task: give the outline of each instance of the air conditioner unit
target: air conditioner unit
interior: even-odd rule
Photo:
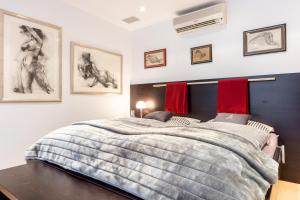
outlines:
[[[197,30],[214,26],[226,24],[227,19],[226,12],[226,5],[225,3],[221,3],[216,5],[205,8],[191,13],[183,15],[179,17],[173,19],[173,24],[176,31],[178,34],[186,33]]]

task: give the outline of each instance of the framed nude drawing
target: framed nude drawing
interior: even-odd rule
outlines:
[[[72,93],[77,94],[88,94],[111,93],[122,93],[122,55],[93,47],[71,42],[71,89]]]
[[[60,27],[44,22],[0,9],[0,36],[0,47],[1,51],[0,56],[0,94],[1,102],[44,102],[61,101],[61,88],[62,42],[62,30]]]
[[[247,31],[245,31],[243,35],[244,52],[244,56],[248,56],[262,54],[278,52],[286,51],[286,24],[283,24],[274,26]]]

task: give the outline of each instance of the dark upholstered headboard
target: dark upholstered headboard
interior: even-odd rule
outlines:
[[[300,183],[300,106],[300,73],[294,73],[292,74],[281,74],[264,76],[248,77],[249,78],[258,78],[274,76],[276,77],[276,81],[257,82],[250,82],[249,86],[250,106],[250,111],[252,115],[252,119],[272,125],[280,136],[280,143],[285,145],[286,153],[286,164],[282,165],[281,179]],[[205,85],[189,85],[189,106],[190,116],[206,121],[215,117],[217,108],[217,84],[209,84]],[[155,110],[164,110],[165,87],[154,88],[152,83],[150,84],[145,84],[131,85],[131,110],[135,109],[135,103],[139,100],[150,100],[154,101],[156,106]],[[203,81],[213,81],[211,80],[200,80]]]

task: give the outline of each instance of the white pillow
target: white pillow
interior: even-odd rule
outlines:
[[[246,114],[227,113],[218,113],[214,120],[214,122],[225,122],[239,124],[246,125],[250,117],[250,115]]]
[[[269,138],[269,143],[268,143],[265,145],[264,146],[262,149],[263,152],[269,155],[271,156],[269,157],[273,157],[274,155],[275,150],[276,152],[276,148],[278,145],[278,137],[280,136],[273,133],[271,133]]]
[[[274,132],[274,128],[265,124],[258,122],[250,120],[249,119],[247,125],[251,126],[258,129],[262,130],[268,133],[270,133]]]
[[[168,125],[173,126],[188,126],[192,124],[193,123],[199,123],[202,121],[198,120],[199,119],[184,117],[174,116],[166,122]]]
[[[266,132],[256,128],[246,125],[237,124],[233,123],[223,122],[207,122],[207,124],[214,129],[215,129],[231,133],[232,134],[237,135],[244,138],[252,143],[257,149],[261,149],[267,142],[269,139],[270,134]]]

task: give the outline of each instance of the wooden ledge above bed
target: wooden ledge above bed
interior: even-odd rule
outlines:
[[[52,200],[119,200],[138,199],[138,198],[112,187],[96,181],[91,181],[90,179],[67,173],[66,171],[61,169],[40,161],[30,161],[28,164],[3,170],[0,171],[0,200]]]

